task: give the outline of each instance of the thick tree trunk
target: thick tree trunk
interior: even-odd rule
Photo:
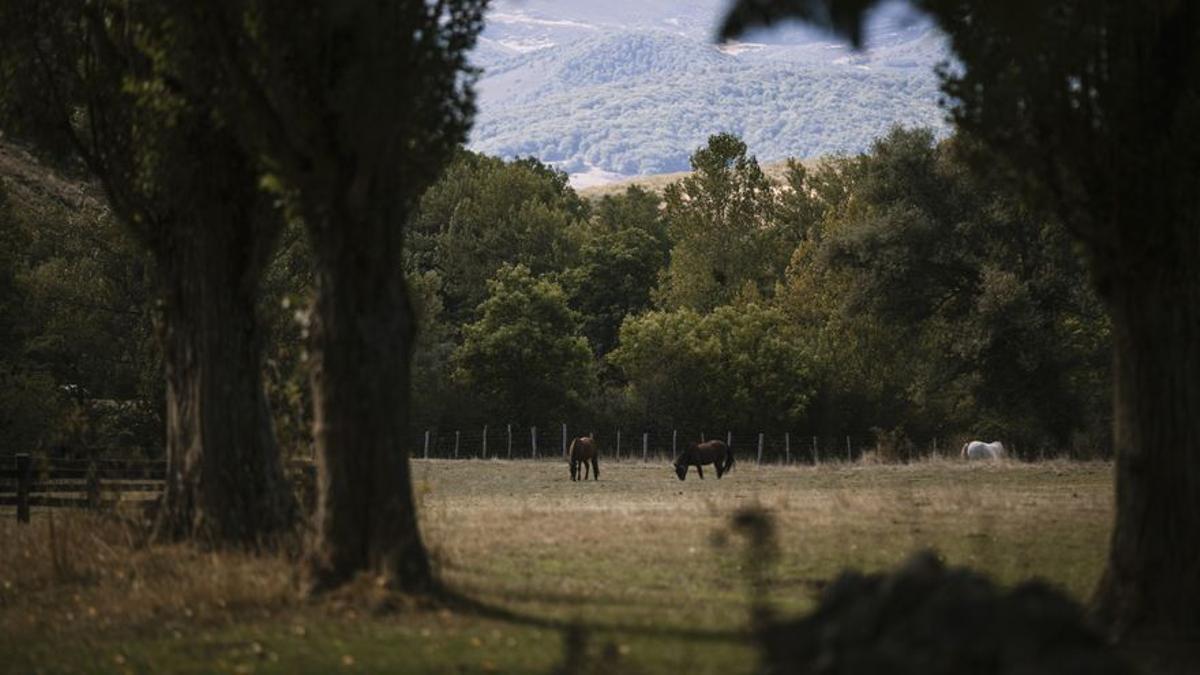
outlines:
[[[1200,270],[1185,250],[1178,249],[1111,288],[1115,356],[1114,439],[1116,450],[1116,516],[1107,566],[1093,601],[1100,617],[1117,637],[1136,639],[1140,636],[1200,638],[1200,487]],[[1191,242],[1196,232],[1182,237]]]
[[[400,260],[402,231],[385,217],[354,218],[318,229],[314,240],[317,263],[317,289],[311,327],[314,360],[312,374],[318,478],[316,537],[308,565],[310,590],[316,592],[345,582],[358,573],[369,572],[386,586],[412,592],[424,592],[433,589],[433,576],[420,532],[413,497],[406,440],[411,356],[415,327]]]
[[[262,269],[260,246],[265,242],[253,240],[254,230],[246,221],[209,219],[192,228],[181,228],[154,251],[165,292],[160,327],[167,381],[167,483],[154,534],[160,540],[192,539],[209,545],[258,547],[291,528],[297,515],[295,500],[284,474],[263,387],[260,337],[254,308]]]

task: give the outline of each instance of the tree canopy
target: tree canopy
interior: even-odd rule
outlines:
[[[489,282],[489,295],[479,308],[479,320],[463,327],[463,342],[454,355],[456,379],[481,401],[487,413],[522,424],[536,424],[541,420],[560,420],[578,412],[595,390],[595,374],[591,350],[581,334],[579,315],[568,307],[566,294],[560,286],[545,278],[535,278],[527,267],[504,265]]]

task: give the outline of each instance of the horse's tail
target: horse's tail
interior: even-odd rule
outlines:
[[[575,437],[571,442],[568,449],[567,456],[568,460],[572,459],[574,455],[574,451],[576,444],[579,439]]]
[[[723,472],[726,473],[730,472],[733,468],[735,463],[735,457],[732,449],[730,446],[726,446],[726,454]]]

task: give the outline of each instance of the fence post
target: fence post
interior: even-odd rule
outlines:
[[[761,465],[763,451],[764,439],[764,435],[761,431],[758,436],[758,448],[757,459],[756,463]]]
[[[790,464],[790,432],[785,432],[785,464]]]
[[[731,449],[732,447],[732,432],[727,432],[727,438],[726,443]]]
[[[812,436],[812,450],[814,462],[814,466],[815,465],[819,464],[819,456],[817,436]]]
[[[488,427],[486,424],[483,429],[482,448],[482,458],[487,460],[488,454],[487,444],[488,436]]]
[[[537,427],[533,426],[531,429],[531,436],[532,456],[533,460],[537,458]]]
[[[29,502],[32,479],[32,465],[30,456],[26,454],[17,454],[16,459],[17,481],[17,519],[19,523],[30,523],[30,506]]]
[[[562,456],[565,458],[567,455],[567,427],[566,423],[562,423]]]
[[[86,495],[88,507],[94,509],[98,509],[100,505],[100,496],[101,492],[99,470],[99,466],[93,457],[89,463],[87,476],[86,491]]]
[[[672,456],[673,458],[677,456],[677,430],[672,430]]]
[[[620,460],[621,431],[619,428],[616,433],[616,459]]]
[[[851,447],[851,440],[849,435],[846,435],[847,462],[853,462]]]
[[[428,460],[429,453],[430,431],[426,429],[424,436],[424,443],[423,458]]]
[[[453,457],[454,459],[458,459],[459,452],[460,438],[460,431],[456,430],[455,435],[455,443]]]
[[[643,462],[647,461],[648,451],[648,432],[643,432]]]
[[[511,460],[512,456],[512,425],[507,423],[507,458]]]

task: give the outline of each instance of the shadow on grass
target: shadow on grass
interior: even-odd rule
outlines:
[[[683,640],[734,643],[746,641],[752,637],[750,630],[739,631],[708,629],[694,629],[667,627],[599,620],[591,621],[560,619],[525,613],[497,604],[487,602],[442,585],[430,598],[443,608],[488,619],[503,621],[519,625],[561,631],[565,639],[569,632],[617,632],[636,633],[643,636]]]

